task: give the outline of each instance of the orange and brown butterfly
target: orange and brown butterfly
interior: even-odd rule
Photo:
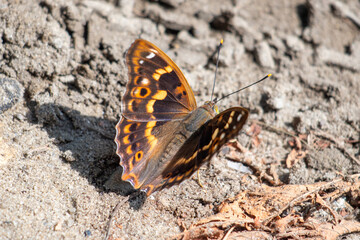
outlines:
[[[247,109],[240,107],[233,107],[219,113],[214,101],[207,102],[198,108],[192,90],[184,76],[178,67],[166,54],[153,44],[143,39],[137,39],[128,50],[126,57],[129,79],[122,100],[122,116],[116,127],[116,134],[115,141],[117,145],[117,153],[120,157],[120,164],[123,168],[122,180],[130,182],[134,188],[146,192],[147,196],[156,191],[173,186],[188,178],[215,154],[217,150],[229,140],[237,135],[247,120],[249,113]]]

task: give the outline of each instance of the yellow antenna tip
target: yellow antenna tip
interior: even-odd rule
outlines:
[[[222,38],[220,41],[220,44],[223,44],[224,40]]]
[[[267,77],[271,77],[272,75],[273,74],[268,74]]]

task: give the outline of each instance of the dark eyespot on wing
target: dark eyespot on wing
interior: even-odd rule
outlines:
[[[145,96],[148,92],[148,90],[144,88],[143,87],[140,91],[140,95],[143,96]]]
[[[136,135],[134,134],[130,134],[128,138],[129,141],[132,142],[134,141]]]
[[[134,151],[137,149],[137,143],[135,143],[131,145],[131,150]]]
[[[183,96],[183,94],[180,94],[176,95],[176,97],[177,99],[181,99]]]
[[[137,123],[133,123],[130,127],[129,129],[132,133],[133,132],[135,131],[137,127]]]

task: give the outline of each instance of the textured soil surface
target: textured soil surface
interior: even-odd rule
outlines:
[[[190,1],[184,0],[132,1],[119,0],[101,1],[86,0],[28,1],[0,0],[0,231],[0,239],[100,239],[104,237],[109,216],[114,206],[132,191],[131,186],[119,180],[121,171],[114,141],[115,126],[121,115],[120,102],[128,79],[123,55],[134,40],[140,38],[149,40],[166,52],[182,70],[194,92],[198,105],[210,99],[215,69],[215,52],[220,39],[224,39],[214,96],[220,97],[247,85],[272,72],[271,78],[219,102],[220,110],[240,105],[250,109],[250,118],[237,140],[251,152],[264,168],[273,165],[279,180],[285,184],[308,184],[360,172],[360,2],[356,0],[337,1],[333,0],[264,0],[224,1],[210,0]],[[259,181],[251,168],[224,158],[229,147],[225,147],[211,161],[200,169],[202,188],[198,184],[197,175],[179,185],[156,193],[144,200],[139,197],[128,201],[116,212],[111,235],[112,239],[169,239],[200,219],[211,215],[220,203],[246,189],[256,189]],[[289,167],[284,163],[291,149],[288,142],[293,138],[285,132],[306,136],[319,135],[326,136],[326,144],[308,151],[306,156]],[[256,145],[248,132],[253,120],[263,124]],[[355,206],[351,218],[360,220],[359,205]]]

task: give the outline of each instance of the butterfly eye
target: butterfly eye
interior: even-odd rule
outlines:
[[[214,112],[215,110],[216,114],[219,114],[219,110],[217,106],[215,104],[214,106]]]

